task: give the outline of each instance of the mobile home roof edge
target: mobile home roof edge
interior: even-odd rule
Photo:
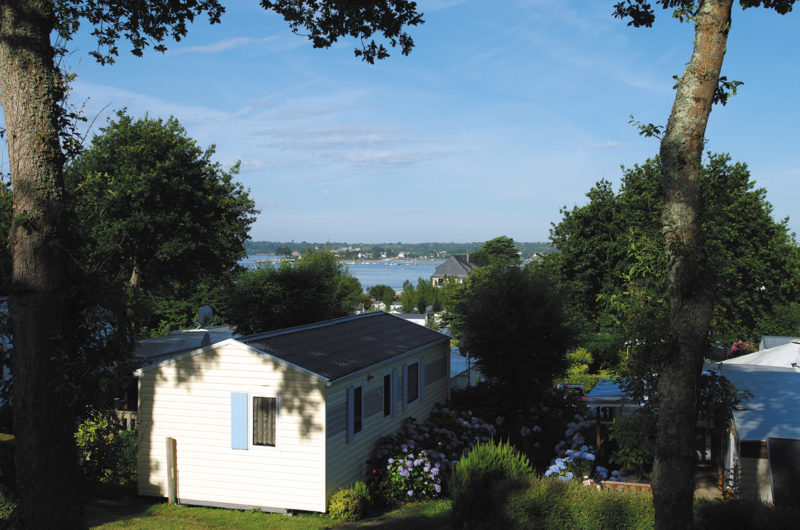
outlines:
[[[240,337],[239,340],[245,343],[253,342],[267,338],[270,338],[287,334],[330,326],[349,321],[383,315],[390,313],[377,312],[372,313],[366,313],[362,314],[336,318],[315,323],[296,326],[265,332]]]
[[[228,345],[237,345],[245,348],[254,354],[261,356],[266,356],[280,364],[290,367],[314,377],[324,382],[329,382],[330,380],[322,375],[290,362],[247,344],[238,339],[232,338],[190,351],[179,353],[167,359],[145,366],[134,371],[134,375],[140,376],[142,372],[165,366],[179,361],[188,358]]]

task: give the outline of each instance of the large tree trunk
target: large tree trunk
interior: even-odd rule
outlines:
[[[699,179],[705,132],[721,70],[731,18],[732,0],[702,0],[695,21],[695,38],[693,55],[678,83],[676,97],[660,149],[666,199],[664,219],[664,232],[668,247],[670,294],[670,324],[667,359],[661,367],[658,388],[660,403],[656,454],[653,477],[654,502],[656,511],[656,529],[688,528],[692,526],[694,479],[696,411],[696,392],[712,314],[713,300],[698,218],[700,204]]]
[[[80,503],[75,502],[77,462],[72,435],[74,422],[64,390],[63,363],[69,356],[69,334],[64,331],[66,296],[66,260],[62,242],[62,171],[63,157],[59,142],[58,115],[62,91],[59,71],[54,64],[54,51],[50,43],[50,35],[54,26],[54,8],[52,0],[0,1],[0,101],[4,110],[14,202],[13,211],[14,219],[9,235],[13,266],[9,311],[14,334],[13,385],[14,426],[20,517],[19,526],[29,528],[59,528],[79,525]]]

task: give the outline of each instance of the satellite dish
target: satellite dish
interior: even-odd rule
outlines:
[[[212,308],[208,305],[203,305],[199,310],[196,321],[199,327],[203,328],[208,326],[211,322],[213,318],[213,312]]]

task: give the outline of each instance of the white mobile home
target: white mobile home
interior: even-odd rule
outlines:
[[[449,390],[449,337],[385,313],[371,313],[224,341],[174,356],[139,370],[139,494],[172,497],[184,504],[276,510],[326,511],[328,497],[336,490],[366,476],[366,463],[378,438],[396,431],[406,417],[426,418],[434,403],[446,400]]]

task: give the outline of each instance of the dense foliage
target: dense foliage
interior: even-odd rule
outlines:
[[[518,265],[521,263],[520,254],[516,247],[513,239],[506,236],[500,236],[486,242],[478,251],[470,255],[470,262],[479,266],[496,265],[503,266]]]
[[[91,485],[103,484],[128,485],[135,484],[137,473],[137,436],[136,431],[125,430],[110,413],[95,411],[79,425],[75,434],[75,442],[81,454],[81,465],[85,480]]]
[[[655,158],[624,171],[619,191],[615,193],[609,181],[601,180],[587,194],[589,201],[586,205],[562,209],[563,219],[551,229],[551,243],[561,251],[547,256],[548,263],[570,287],[575,307],[582,312],[592,331],[616,332],[620,323],[628,339],[642,333],[642,322],[652,329],[666,329],[666,248],[661,232],[661,217],[664,203],[660,160]],[[702,170],[700,185],[702,199],[701,224],[706,241],[705,249],[716,289],[711,334],[713,341],[727,345],[740,338],[757,339],[761,334],[779,332],[800,333],[800,321],[784,322],[800,294],[800,251],[785,221],[775,222],[765,189],[755,189],[746,165],[732,162],[727,155],[711,155]]]
[[[492,506],[489,515],[495,523],[495,527],[514,528],[536,528],[560,530],[565,528],[593,530],[598,528],[619,529],[645,529],[654,527],[654,512],[652,495],[644,492],[626,491],[601,491],[592,487],[586,487],[577,482],[563,482],[531,475],[526,487],[513,490],[495,506]]]
[[[435,498],[446,494],[446,480],[454,464],[476,443],[489,441],[497,433],[493,425],[474,415],[471,410],[436,406],[425,421],[419,424],[413,419],[408,419],[397,433],[381,438],[378,442],[368,463],[370,474],[369,483],[376,499],[380,504],[389,505],[410,501]]]
[[[415,313],[424,314],[429,306],[433,312],[439,312],[442,308],[442,296],[443,292],[440,288],[433,286],[429,279],[419,277],[416,287],[408,280],[404,281],[402,291],[400,295],[401,308],[404,313]]]
[[[488,266],[474,271],[456,291],[448,306],[449,327],[459,336],[460,351],[473,357],[482,374],[509,400],[516,400],[520,404],[531,404],[552,387],[553,379],[564,371],[567,366],[565,355],[575,339],[563,302],[563,297],[552,278],[541,268]]]
[[[395,291],[391,286],[383,284],[379,284],[377,285],[368,287],[367,292],[372,299],[383,302],[387,312],[395,298]]]
[[[173,117],[165,121],[147,117],[135,120],[122,110],[93,138],[92,145],[66,168],[65,181],[71,192],[69,204],[72,233],[76,240],[74,247],[88,271],[101,275],[120,286],[129,286],[136,305],[135,318],[139,327],[156,327],[164,316],[159,310],[160,305],[168,306],[187,297],[201,280],[214,281],[233,270],[244,255],[244,243],[257,212],[247,190],[233,180],[238,170],[238,165],[227,171],[211,160],[213,147],[202,151]]]
[[[476,444],[454,467],[450,481],[451,494],[453,501],[453,518],[460,527],[470,524],[488,522],[494,514],[494,508],[503,502],[513,490],[524,488],[532,469],[527,457],[512,446],[504,442],[496,443],[492,440],[485,443]]]
[[[315,322],[352,314],[361,303],[362,288],[358,280],[352,276],[333,254],[326,251],[312,251],[294,262],[282,262],[277,268],[270,265],[241,271],[223,294],[219,304],[220,312],[228,323],[234,326],[239,334],[250,334]]]
[[[369,492],[365,483],[361,481],[357,481],[351,488],[342,488],[338,490],[330,497],[328,505],[328,515],[333,519],[344,521],[354,521],[359,519],[368,511],[371,500]]]

